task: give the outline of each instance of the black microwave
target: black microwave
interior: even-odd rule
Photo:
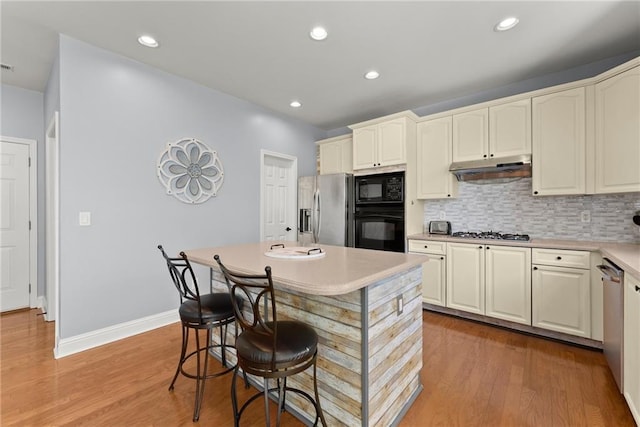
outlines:
[[[391,203],[400,204],[404,202],[404,172],[395,172],[375,175],[355,176],[355,202],[360,205],[367,204],[393,204]]]

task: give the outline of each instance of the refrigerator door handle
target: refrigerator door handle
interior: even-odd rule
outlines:
[[[317,223],[316,234],[317,232],[316,238],[316,242],[314,243],[319,243],[319,236],[321,232],[321,211],[322,213],[321,206],[321,198],[320,193],[318,190],[317,197]]]
[[[315,189],[313,196],[312,220],[312,231],[313,243],[317,243],[318,239],[319,217],[319,192]]]

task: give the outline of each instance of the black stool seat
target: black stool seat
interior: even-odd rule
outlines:
[[[262,331],[249,329],[240,334],[236,342],[237,355],[249,363],[259,365],[263,364],[271,368],[273,361],[277,370],[282,364],[287,366],[305,361],[313,357],[317,349],[318,337],[316,331],[306,324],[295,321],[278,321],[277,327],[278,333],[275,346],[276,350],[274,355],[273,337]],[[273,329],[273,322],[266,322],[267,327]],[[273,359],[275,354],[275,362]]]
[[[200,295],[200,308],[197,301],[193,300],[187,300],[182,303],[179,309],[179,313],[180,317],[183,322],[198,323],[216,322],[234,317],[233,305],[229,293],[212,293],[210,294]]]

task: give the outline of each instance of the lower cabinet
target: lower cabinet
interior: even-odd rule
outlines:
[[[422,276],[422,296],[423,302],[435,305],[442,306],[446,306],[446,243],[441,242],[409,240],[409,252],[419,253],[427,255],[427,261],[423,263]]]
[[[531,248],[490,245],[449,243],[447,247],[447,307],[455,309],[519,323],[531,325]]]
[[[534,248],[532,252],[533,271],[532,278],[532,326],[587,338],[591,338],[591,312],[589,252],[541,249]]]
[[[640,426],[640,280],[632,276],[625,276],[624,306],[624,347],[623,352],[624,368],[623,366],[624,378],[623,393],[635,420],[636,424]]]

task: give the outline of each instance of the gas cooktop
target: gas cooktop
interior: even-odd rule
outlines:
[[[512,234],[489,231],[487,232],[479,232],[462,231],[458,232],[453,232],[452,237],[466,238],[479,239],[500,240],[523,241],[529,241],[530,239],[529,235],[525,234]]]

